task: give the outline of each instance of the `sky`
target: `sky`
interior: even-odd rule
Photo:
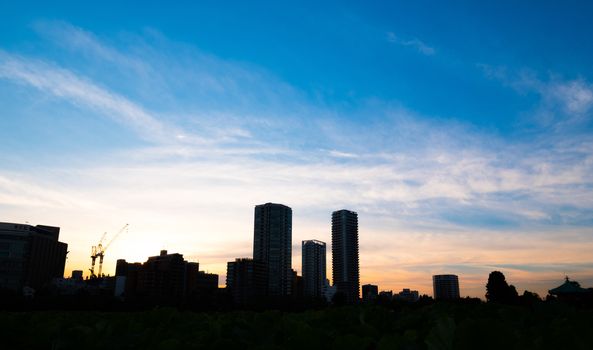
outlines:
[[[164,248],[198,262],[202,270],[220,274],[219,284],[224,285],[227,261],[252,255],[254,205],[269,202],[283,203],[293,209],[292,267],[301,272],[301,240],[316,239],[331,243],[331,211],[347,208],[359,213],[360,269],[362,283],[378,284],[380,290],[414,289],[432,295],[432,274],[450,273],[459,275],[462,296],[484,297],[488,273],[499,269],[516,288],[546,294],[567,276],[593,288],[593,20],[593,4],[585,1],[377,2],[225,2],[217,1],[139,2],[105,1],[95,3],[4,1],[0,3],[0,221],[61,226],[60,240],[69,244],[66,271],[90,268],[90,250],[106,231],[108,241],[127,222],[130,230],[119,236],[106,253],[104,271],[113,274],[116,260],[144,261]],[[328,275],[331,279],[331,254],[328,250]]]

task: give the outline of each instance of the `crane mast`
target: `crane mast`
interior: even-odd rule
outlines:
[[[128,230],[129,224],[125,224],[111,239],[106,245],[103,245],[103,242],[107,234],[106,231],[102,236],[97,245],[92,246],[91,253],[91,259],[92,261],[90,270],[91,278],[98,278],[102,277],[102,267],[105,253],[108,248],[123,232]],[[97,258],[99,258],[98,274],[95,276],[95,267]]]

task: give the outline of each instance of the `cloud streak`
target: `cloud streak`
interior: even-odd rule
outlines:
[[[436,50],[419,39],[418,38],[414,38],[407,40],[401,38],[392,32],[387,32],[387,41],[390,43],[412,48],[424,55],[429,56],[436,54]]]
[[[18,55],[14,55],[0,51],[0,78],[12,80],[18,83],[29,85],[41,91],[85,108],[89,108],[130,127],[138,132],[144,137],[151,139],[156,139],[161,142],[168,142],[179,137],[184,134],[179,130],[165,125],[141,107],[123,97],[108,91],[91,82],[77,76],[68,70],[56,67],[42,61],[31,59]]]

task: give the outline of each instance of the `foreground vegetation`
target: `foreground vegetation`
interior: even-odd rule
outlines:
[[[0,329],[4,349],[130,349],[134,348],[157,349],[232,349],[236,348],[251,349],[593,349],[593,310],[579,309],[556,302],[541,302],[526,306],[506,306],[493,303],[456,303],[436,303],[393,307],[365,306],[340,307],[294,313],[274,311],[256,312],[246,311],[199,313],[166,308],[140,312],[62,312],[55,311],[33,312],[0,312]]]

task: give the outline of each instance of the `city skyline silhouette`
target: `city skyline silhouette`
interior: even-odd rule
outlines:
[[[348,291],[350,287],[339,287],[341,282],[344,278],[343,272],[339,281],[335,280],[334,267],[336,263],[333,256],[334,246],[337,246],[338,251],[342,250],[341,245],[344,244],[343,238],[338,238],[343,233],[337,233],[336,228],[336,224],[341,228],[342,222],[335,219],[340,216],[340,213],[353,214],[355,218],[355,238],[355,252],[353,257],[356,261],[356,265],[352,265],[356,270],[356,288],[352,290],[352,295],[356,295],[353,300],[360,298],[364,300],[364,288],[361,289],[362,283],[359,283],[361,279],[365,280],[364,276],[359,278],[359,263],[360,257],[358,251],[358,216],[356,212],[345,209],[341,209],[333,212],[331,221],[332,229],[332,237],[328,245],[330,250],[327,254],[329,257],[330,261],[326,263],[326,253],[324,252],[323,256],[324,261],[323,265],[324,267],[323,276],[327,276],[327,283],[322,293],[316,297],[325,298],[325,289],[333,285],[334,290],[333,293],[337,292],[348,295]],[[111,271],[103,270],[103,257],[105,256],[107,248],[123,233],[128,231],[130,224],[125,224],[118,232],[113,235],[109,235],[105,231],[99,241],[98,246],[92,246],[90,269],[79,268],[68,271],[65,270],[68,252],[64,251],[64,259],[60,268],[64,271],[63,275],[60,271],[60,276],[54,276],[74,279],[75,278],[84,278],[88,281],[96,278],[101,279],[112,276],[114,279],[117,275],[117,270]],[[248,259],[258,261],[262,263],[267,267],[270,263],[263,256],[261,252],[261,248],[257,248],[257,244],[261,239],[261,223],[262,217],[261,210],[270,206],[284,208],[289,211],[289,219],[288,224],[289,238],[291,238],[292,224],[292,212],[291,208],[282,204],[269,202],[264,204],[255,205],[253,243],[253,256],[242,256],[234,258],[236,260]],[[459,279],[463,279],[463,276],[460,277],[455,274],[439,274],[435,275],[431,275],[432,281],[431,287],[433,288],[434,293],[422,291],[423,295],[435,297],[440,294],[436,289],[436,278],[445,278],[454,277],[456,294],[452,299],[463,297],[470,297],[484,299],[484,296],[474,296],[460,293],[460,284]],[[218,283],[214,284],[219,288],[229,288],[229,276],[226,274],[216,274]],[[384,286],[377,286],[377,282],[367,282],[365,286],[373,286],[379,290],[379,294],[397,292],[393,295],[398,294],[398,290],[384,288]],[[270,271],[270,276],[265,278],[271,280],[288,278],[286,283],[295,283],[290,281],[291,276],[282,276],[279,270],[274,272]],[[289,272],[292,271],[301,278],[303,277],[302,273],[305,260],[302,260],[302,264],[298,266],[287,267]],[[173,256],[179,256],[179,259],[183,260],[185,254],[181,252],[169,252],[165,249],[160,249],[160,255]],[[23,228],[30,225],[28,223],[24,224],[20,223],[2,223],[6,228],[17,227]],[[538,294],[544,296],[548,294],[549,289],[556,281],[550,281],[547,287],[548,289],[535,291]],[[413,288],[422,283],[418,281],[413,281],[410,286],[400,288],[401,290],[410,292],[410,287]],[[195,256],[186,257],[188,263],[199,265],[199,259]],[[278,295],[283,295],[287,296],[296,293],[289,290],[282,292],[278,291],[271,294],[271,296]],[[304,242],[317,242],[324,245],[325,252],[326,242],[313,238],[302,241],[304,250]],[[297,244],[291,244],[288,253],[292,260],[295,259],[291,256],[294,252],[294,248],[298,246]],[[60,228],[51,226],[37,225],[36,227],[43,229],[48,228],[52,230],[57,229],[58,233]],[[118,270],[120,261],[126,261],[126,257],[121,256],[112,258],[118,261]],[[342,252],[337,259],[338,264],[342,264],[344,253]],[[146,259],[139,259],[133,264],[139,264]],[[149,261],[159,256],[157,255],[152,257],[148,255]],[[563,276],[568,283],[569,280],[568,275]],[[317,270],[315,274],[321,274],[321,270]],[[301,285],[301,294],[305,291]],[[532,293],[525,288],[523,291]],[[330,280],[332,273],[334,278]],[[267,289],[273,287],[261,287]],[[206,271],[207,274],[213,271]],[[278,284],[275,288],[280,288]],[[4,239],[10,239],[8,236]],[[228,259],[230,262],[234,259]],[[265,292],[266,295],[271,292]],[[302,257],[303,249],[300,256]],[[227,265],[227,273],[229,271]],[[330,296],[327,300],[331,300]],[[9,234],[9,231],[4,232]],[[97,260],[100,263],[96,264]],[[49,280],[43,283],[48,283]],[[354,302],[351,299],[350,303]],[[95,258],[102,258],[99,260]],[[131,261],[127,263],[133,263]],[[418,291],[413,292],[418,293]]]
[[[104,253],[103,272],[114,275],[117,259],[140,263],[164,250],[200,264],[200,269],[218,275],[222,287],[229,262],[241,257],[253,257],[253,206],[264,203],[281,203],[293,209],[291,267],[301,274],[301,241],[316,239],[327,244],[327,277],[332,280],[331,213],[342,208],[358,212],[360,285],[371,284],[397,293],[406,287],[431,296],[433,275],[458,274],[461,295],[483,298],[489,272],[501,270],[521,295],[525,289],[544,295],[568,276],[586,287],[593,286],[593,170],[592,153],[593,81],[590,4],[395,4],[232,4],[61,4],[50,7],[37,3],[0,3],[0,222],[61,227],[60,240],[69,244],[65,275],[80,269],[88,276],[91,250],[106,231],[105,245],[127,222],[131,226]]]
[[[297,1],[77,1],[1,0],[0,5],[0,331],[3,349],[354,349],[359,350],[593,349],[593,142],[593,1]]]

